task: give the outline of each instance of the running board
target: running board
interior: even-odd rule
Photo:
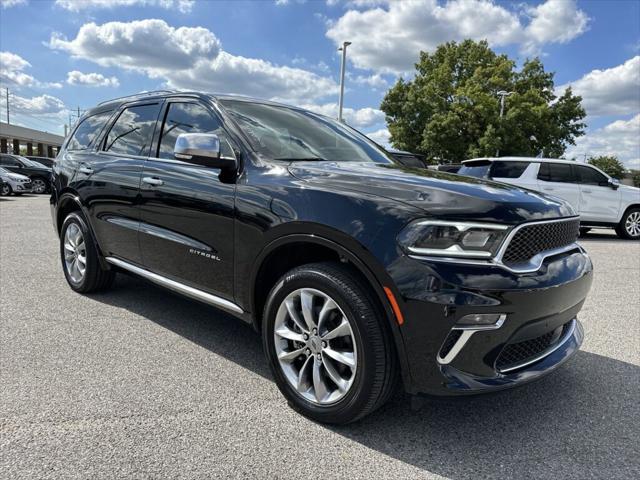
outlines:
[[[164,287],[189,297],[234,313],[239,314],[244,313],[243,309],[234,303],[230,301],[167,278],[114,257],[105,257],[106,261],[111,264],[133,273]]]

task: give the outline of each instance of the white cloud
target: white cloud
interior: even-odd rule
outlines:
[[[378,73],[371,75],[367,76],[363,75],[358,75],[354,77],[348,74],[349,79],[354,81],[356,84],[369,86],[371,88],[375,90],[380,89],[385,89],[388,87],[388,83],[382,75]]]
[[[566,158],[576,157],[579,159],[583,158],[586,153],[587,156],[608,155],[615,155],[629,168],[635,168],[640,169],[640,113],[628,120],[618,120],[611,123],[600,129],[590,132],[576,140],[576,146],[571,147],[565,154]]]
[[[366,134],[370,139],[384,147],[389,147],[390,145],[389,140],[390,136],[389,131],[385,128]]]
[[[104,75],[97,73],[85,73],[76,70],[68,72],[66,82],[71,85],[75,85],[97,87],[119,87],[119,82],[115,76],[109,77],[105,77]]]
[[[60,7],[73,12],[77,12],[89,9],[100,9],[133,6],[155,6],[167,9],[180,11],[182,13],[187,13],[191,12],[195,0],[56,0],[55,4]]]
[[[24,72],[25,69],[31,67],[31,64],[20,56],[11,52],[3,51],[0,54],[0,83],[4,83],[8,85],[14,85],[18,87],[58,88],[62,87],[61,82],[41,82],[37,80],[32,76]]]
[[[309,101],[337,93],[338,87],[332,79],[302,69],[275,65],[265,60],[236,56],[221,50],[221,44],[212,32],[203,27],[172,27],[162,20],[149,19],[129,22],[111,22],[100,25],[89,23],[82,26],[74,39],[69,40],[58,34],[52,35],[49,44],[50,48],[66,51],[76,57],[92,61],[104,66],[114,66],[143,73],[152,78],[162,78],[170,88],[229,92],[294,102]]]
[[[42,116],[48,116],[60,114],[66,110],[64,103],[59,98],[45,94],[29,98],[12,94],[9,99],[10,105],[10,110],[12,114],[24,114]],[[4,95],[1,98],[2,103],[6,106],[6,101]]]
[[[622,115],[635,113],[640,111],[640,56],[635,56],[624,63],[612,68],[601,70],[596,69],[588,73],[577,81],[558,87],[558,92],[563,92],[566,87],[571,86],[574,93],[583,96],[583,105],[589,115]]]
[[[373,2],[373,6],[362,10],[350,9],[340,18],[329,25],[326,35],[339,46],[345,39],[353,42],[349,49],[349,58],[357,67],[386,72],[406,72],[412,70],[414,63],[418,61],[420,51],[433,51],[440,43],[469,38],[476,40],[486,39],[493,46],[517,44],[530,53],[546,43],[564,43],[586,30],[588,18],[576,5],[574,0],[549,0],[535,8],[526,9],[530,23],[523,24],[517,12],[487,0],[452,0],[445,2],[434,0],[417,0],[411,1],[389,0],[385,2]]]
[[[359,109],[347,108],[343,108],[343,117],[346,123],[358,129],[368,128],[385,122],[385,116],[382,111],[368,107]],[[338,103],[326,103],[324,104],[302,104],[301,107],[328,117],[337,118],[338,112]]]
[[[8,8],[15,6],[22,5],[24,5],[28,2],[25,0],[0,0],[0,5],[3,9]]]

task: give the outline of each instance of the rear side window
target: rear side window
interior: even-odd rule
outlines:
[[[603,186],[608,186],[608,178],[596,170],[592,168],[585,166],[575,166],[578,172],[578,176],[580,183],[585,184]]]
[[[21,164],[15,159],[12,156],[8,155],[1,155],[0,158],[0,165],[7,166],[20,166]]]
[[[490,174],[492,178],[508,178],[512,179],[519,178],[524,172],[529,165],[529,162],[514,161],[512,162],[495,161],[492,166]]]
[[[111,115],[113,111],[107,111],[90,116],[82,120],[67,144],[66,150],[84,150],[92,148],[97,140],[100,132],[104,125]]]
[[[160,106],[159,104],[149,104],[129,107],[124,109],[110,130],[106,140],[104,150],[113,153],[136,156],[148,156],[150,151],[151,144]]]
[[[471,176],[478,178],[485,178],[488,176],[489,170],[491,166],[491,162],[487,161],[476,161],[478,162],[464,163],[457,173],[461,175]]]
[[[577,183],[577,179],[573,172],[572,166],[568,164],[552,163],[541,163],[538,175],[538,179],[542,181],[565,183]]]

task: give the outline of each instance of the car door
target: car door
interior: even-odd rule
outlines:
[[[145,162],[141,186],[140,225],[140,244],[145,267],[154,272],[194,287],[229,299],[233,299],[234,230],[234,206],[235,184],[220,180],[220,170],[191,163],[175,158],[173,154],[176,138],[183,133],[215,133],[220,136],[222,155],[235,155],[226,136],[219,118],[211,107],[192,99],[174,99],[165,105],[156,159],[151,157]]]
[[[621,194],[619,190],[615,189],[610,186],[608,177],[603,174],[594,168],[584,165],[576,165],[574,168],[576,169],[580,183],[580,206],[581,218],[586,221],[596,222],[615,223],[619,217],[619,213],[621,201]]]
[[[576,173],[572,165],[568,163],[541,162],[537,177],[539,190],[545,193],[562,198],[571,204],[577,212],[580,212],[580,201],[579,203],[580,192],[579,185]]]
[[[139,217],[138,200],[142,170],[145,161],[149,156],[162,101],[148,102],[128,104],[117,112],[101,142],[98,150],[78,159],[78,168],[76,176],[77,189],[87,206],[95,232],[104,255],[117,257],[141,265],[141,259],[138,238]]]

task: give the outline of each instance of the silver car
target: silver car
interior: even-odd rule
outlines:
[[[23,193],[28,193],[32,192],[32,186],[31,179],[27,176],[11,172],[1,167],[0,168],[0,177],[3,181],[2,189],[0,193],[3,197],[12,193],[16,195],[20,195]]]

